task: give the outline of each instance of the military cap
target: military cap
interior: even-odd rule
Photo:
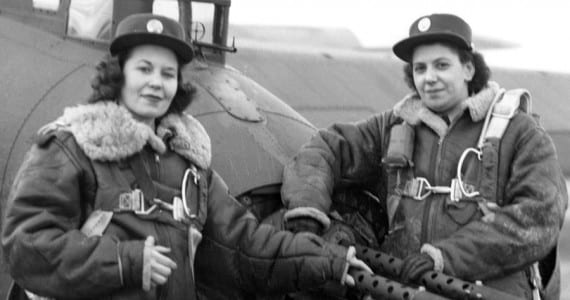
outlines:
[[[186,63],[191,61],[193,57],[193,50],[189,44],[184,41],[185,33],[183,28],[177,21],[163,16],[147,13],[141,14],[134,14],[127,17],[120,22],[117,27],[115,37],[111,43],[110,48],[111,55],[116,55],[122,51],[143,44],[153,44],[165,47],[172,50],[178,56],[182,63]]]
[[[409,30],[409,37],[400,41],[393,46],[393,51],[395,55],[404,61],[409,62],[411,61],[414,49],[421,44],[442,41],[451,43],[461,49],[472,50],[472,34],[470,26],[462,19],[457,16],[450,14],[430,14],[432,15],[423,16],[417,19],[411,26]]]

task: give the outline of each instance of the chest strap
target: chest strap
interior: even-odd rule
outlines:
[[[432,186],[426,178],[422,177],[415,177],[405,183],[401,194],[407,196],[419,201],[423,200],[432,194],[449,194],[452,201],[456,202],[464,198],[465,194],[461,188],[458,179],[452,179],[450,186]],[[470,185],[465,185],[464,189],[466,189],[469,191],[473,191],[474,187]]]
[[[181,184],[181,197],[174,196],[171,204],[155,197],[157,194],[155,185],[145,167],[141,154],[136,154],[128,161],[131,167],[140,188],[120,195],[119,206],[117,212],[131,211],[136,214],[143,215],[148,215],[158,208],[172,212],[173,219],[177,221],[189,221],[185,219],[195,220],[200,210],[201,203],[199,194],[196,195],[196,206],[193,212],[190,209],[189,203],[187,196],[189,189],[190,179],[193,183],[197,190],[200,190],[199,181],[200,183],[200,175],[193,164],[185,170]]]
[[[134,174],[140,189],[137,188],[119,195],[118,206],[111,211],[101,210],[96,210],[92,212],[82,226],[81,231],[88,236],[101,236],[109,224],[114,213],[133,213],[137,215],[149,215],[158,208],[172,212],[172,216],[174,220],[188,224],[193,223],[200,224],[202,220],[197,217],[205,210],[205,202],[207,199],[207,184],[194,165],[186,170],[183,177],[181,187],[181,197],[174,196],[171,204],[155,197],[157,193],[155,185],[146,170],[141,156],[137,154],[130,159],[129,164]],[[193,182],[196,190],[196,204],[195,211],[191,211],[188,203],[187,194],[191,190],[189,186],[190,182]]]

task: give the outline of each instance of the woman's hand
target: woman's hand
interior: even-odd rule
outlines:
[[[422,275],[429,271],[434,271],[434,261],[428,254],[422,253],[417,254],[412,254],[408,256],[403,260],[400,275],[400,277],[403,283],[411,283],[419,281]]]
[[[353,245],[348,248],[347,257],[347,264],[348,264],[343,282],[347,285],[351,287],[355,285],[355,280],[348,272],[349,269],[352,268],[371,273],[373,273],[373,272],[369,266],[364,262],[356,257],[356,250]]]
[[[155,241],[154,237],[150,236],[145,240],[144,255],[143,278],[143,290],[148,291],[158,285],[162,285],[166,283],[173,269],[177,268],[176,263],[165,254],[170,252],[170,248],[162,246],[155,245]]]

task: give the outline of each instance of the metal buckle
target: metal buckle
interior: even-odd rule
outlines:
[[[406,194],[414,199],[419,201],[423,200],[433,193],[438,194],[450,194],[452,198],[457,196],[455,191],[457,184],[452,181],[452,187],[442,186],[431,186],[429,182],[426,178],[422,177],[416,177],[406,183],[406,190],[408,191]]]
[[[429,188],[431,187],[427,179],[423,177],[417,177],[412,179],[411,186],[412,195],[413,199],[421,201],[428,197],[432,192]],[[427,192],[423,194],[421,193],[424,191],[424,187],[426,187]]]
[[[176,195],[173,199],[172,203],[169,203],[157,198],[153,199],[154,205],[152,206],[157,206],[162,209],[165,210],[170,211],[172,212],[172,216],[175,221],[184,222],[187,220],[184,210],[183,206],[183,202],[181,198],[177,196]]]
[[[459,201],[463,196],[464,195],[461,189],[460,183],[457,178],[453,178],[451,182],[450,199],[451,201],[455,202],[459,202]]]
[[[184,205],[182,199],[177,196],[173,198],[172,212],[173,216],[173,218],[177,221],[183,221],[186,217],[184,209]]]
[[[149,209],[145,209],[145,205],[144,196],[140,189],[135,189],[131,191],[123,193],[119,195],[119,205],[118,212],[130,211],[136,214],[145,215],[149,214],[156,209],[156,205],[152,205]]]
[[[197,217],[196,214],[192,214],[188,206],[188,200],[186,197],[186,195],[188,180],[189,175],[192,174],[194,184],[198,187],[198,181],[200,178],[200,176],[198,172],[196,167],[192,164],[191,167],[186,169],[183,177],[181,189],[182,195],[182,207],[186,216],[187,216],[191,219],[195,219]],[[198,197],[198,201],[200,201],[199,199]],[[198,189],[199,191],[199,186]]]
[[[191,173],[193,177],[193,181],[195,185],[197,185],[200,178],[200,176],[198,172],[196,167],[193,165],[191,165],[190,169],[189,167],[190,173]]]

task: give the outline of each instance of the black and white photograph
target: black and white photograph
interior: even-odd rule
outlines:
[[[570,300],[570,213],[567,208],[570,179],[570,65],[565,61],[570,44],[567,17],[570,6],[563,0],[481,1],[275,0],[0,0],[0,141],[0,300],[102,299],[407,300],[477,299],[496,300]]]

